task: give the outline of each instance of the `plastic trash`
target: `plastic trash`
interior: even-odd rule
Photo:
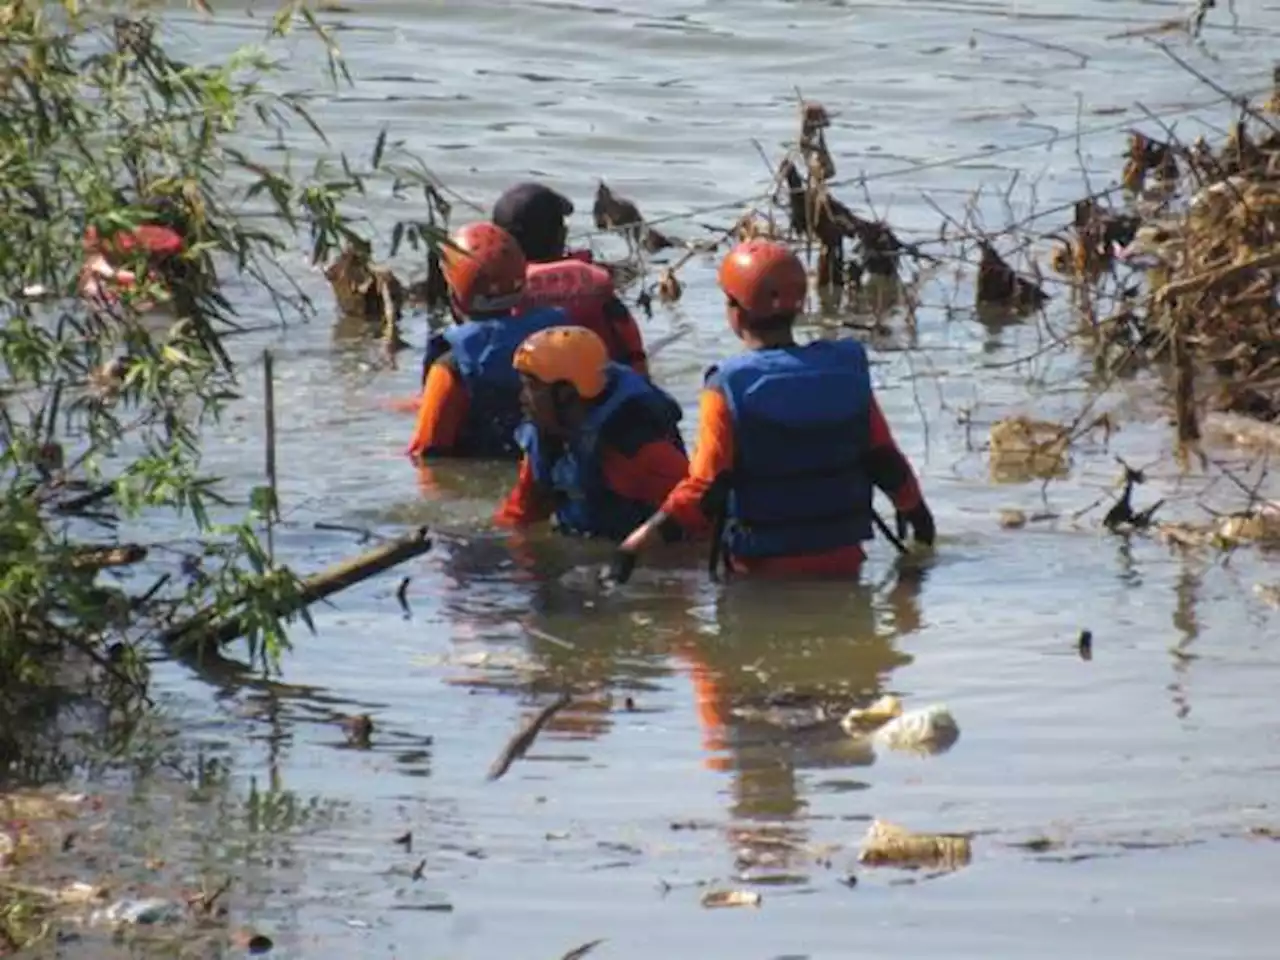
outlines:
[[[910,711],[890,720],[872,734],[873,743],[891,749],[920,754],[938,754],[950,749],[959,738],[959,727],[946,705],[937,704]]]
[[[92,922],[119,926],[130,925],[159,925],[179,922],[185,915],[185,907],[182,903],[161,898],[125,898],[94,912],[92,916]]]

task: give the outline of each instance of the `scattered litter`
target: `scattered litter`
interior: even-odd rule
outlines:
[[[860,729],[875,728],[901,715],[903,710],[900,700],[892,695],[884,695],[868,707],[850,709],[841,722],[842,727],[851,734]]]
[[[959,738],[959,726],[945,704],[936,704],[906,712],[900,700],[893,695],[885,695],[868,707],[851,709],[840,721],[841,727],[852,737],[866,737],[876,746],[921,755],[940,754],[951,748]]]
[[[910,711],[890,720],[872,734],[873,743],[891,749],[923,755],[938,754],[950,749],[958,739],[960,734],[958,725],[946,706],[941,703]]]
[[[758,892],[737,890],[711,890],[704,893],[700,900],[702,906],[706,908],[739,907],[759,907],[762,901],[762,896]]]
[[[1027,516],[1023,511],[1015,509],[1001,509],[998,516],[1000,526],[1007,529],[1017,529],[1026,525],[1027,521]]]
[[[976,287],[976,302],[980,305],[997,306],[1020,312],[1038,309],[1050,299],[1039,284],[1020,276],[999,254],[989,242],[983,240],[979,242],[981,254]]]
[[[1068,455],[1070,443],[1070,430],[1061,424],[1022,416],[1014,416],[996,422],[990,429],[989,446],[990,467],[994,478],[998,480],[1023,480],[1035,478],[1047,479],[1065,476],[1068,469]]]
[[[1268,502],[1251,511],[1217,518],[1207,523],[1171,522],[1159,524],[1155,528],[1158,538],[1169,544],[1189,548],[1210,547],[1221,550],[1230,550],[1246,545],[1270,547],[1280,545],[1280,505]]]
[[[180,902],[163,898],[148,898],[136,899],[128,898],[117,901],[109,906],[95,911],[90,916],[91,923],[118,926],[138,925],[142,926],[163,925],[181,922],[186,917],[186,906]]]
[[[970,836],[958,834],[914,834],[897,825],[876,819],[868,829],[858,859],[860,863],[869,866],[888,866],[906,869],[927,868],[954,870],[968,864],[971,858]]]
[[[1254,585],[1253,591],[1260,600],[1269,606],[1280,609],[1280,584],[1264,584],[1260,583]]]

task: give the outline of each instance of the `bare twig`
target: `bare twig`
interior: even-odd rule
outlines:
[[[487,779],[491,781],[501,778],[515,761],[523,757],[541,730],[552,717],[571,702],[571,695],[566,692],[559,695],[557,699],[542,709],[523,726],[500,753],[488,772]]]

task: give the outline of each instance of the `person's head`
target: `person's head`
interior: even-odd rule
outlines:
[[[572,202],[559,193],[544,185],[534,182],[522,182],[508,189],[496,202],[492,212],[492,221],[506,230],[516,239],[530,262],[545,262],[561,259],[564,255],[567,232],[566,218],[575,211]]]
[[[803,308],[808,288],[808,279],[804,266],[792,250],[783,243],[761,239],[752,239],[739,244],[730,251],[719,268],[718,281],[726,297],[726,308],[730,327],[740,339],[751,338],[764,341],[789,337],[796,317]]]
[[[607,382],[608,352],[603,340],[591,330],[577,326],[558,326],[545,329],[530,336],[517,348],[512,365],[520,375],[522,384],[521,401],[526,414],[539,430],[555,436],[569,436],[577,429],[590,405],[604,392]]]
[[[439,254],[454,313],[466,317],[509,313],[517,306],[523,294],[527,261],[513,237],[500,227],[488,222],[476,222],[462,227],[450,236],[451,246],[443,246]]]

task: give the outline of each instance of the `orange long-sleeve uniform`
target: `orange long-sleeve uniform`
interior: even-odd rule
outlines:
[[[583,324],[593,327],[609,347],[611,359],[629,366],[642,376],[649,376],[648,358],[638,324],[633,315],[620,298],[615,296],[605,301],[599,313],[599,321],[594,324]]]
[[[717,477],[732,470],[735,459],[735,438],[732,417],[725,396],[717,388],[705,388],[700,397],[699,435],[688,474],[667,496],[661,509],[683,527],[707,522],[703,508],[703,498]],[[872,482],[890,496],[898,512],[909,512],[920,505],[922,496],[917,479],[898,447],[874,396],[871,401],[869,442]],[[857,544],[820,553],[751,559],[731,557],[735,572],[760,576],[857,576],[865,559],[865,551]]]
[[[648,442],[627,453],[604,443],[601,455],[601,467],[604,481],[611,491],[620,497],[655,505],[655,509],[687,475],[689,464],[687,456],[671,441],[663,439]],[[531,524],[550,518],[556,506],[536,484],[531,463],[526,456],[521,462],[517,480],[508,497],[495,513],[494,522],[509,528]],[[695,537],[706,535],[710,529],[710,522],[701,514],[689,518],[690,522],[681,524],[687,535]]]
[[[470,397],[461,377],[447,358],[442,357],[430,366],[419,403],[417,421],[407,451],[411,456],[418,457],[432,453],[448,453],[456,446],[460,432],[469,412]]]

